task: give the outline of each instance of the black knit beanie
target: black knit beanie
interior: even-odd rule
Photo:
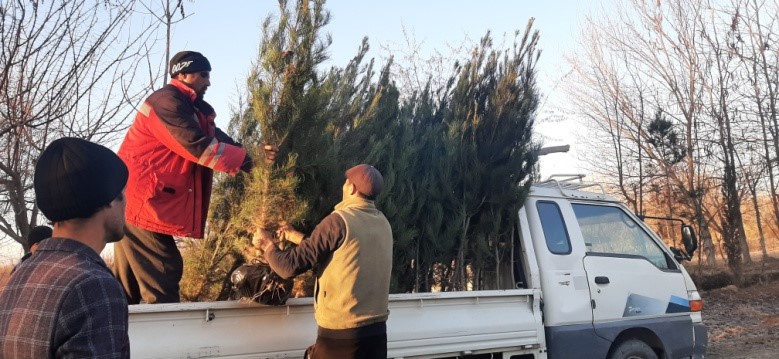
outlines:
[[[203,71],[211,71],[211,65],[207,58],[198,52],[190,51],[181,51],[173,56],[170,61],[170,74],[171,78],[180,73],[193,73]]]
[[[128,168],[114,152],[105,147],[82,139],[66,137],[56,140],[47,146],[36,163],[34,177],[34,189],[38,206],[43,214],[50,220],[54,222],[77,218],[89,218],[101,208],[107,205],[117,198],[126,185],[128,177]]]
[[[51,227],[41,225],[33,228],[30,232],[27,238],[27,244],[28,248],[35,244],[40,242],[45,239],[52,237],[53,232]]]

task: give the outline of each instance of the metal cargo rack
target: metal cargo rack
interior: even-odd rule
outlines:
[[[575,198],[587,198],[606,199],[608,196],[602,184],[593,182],[584,182],[585,174],[552,174],[545,180],[533,184],[534,186],[546,188],[557,188],[563,196]]]

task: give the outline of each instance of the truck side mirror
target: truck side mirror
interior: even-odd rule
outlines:
[[[698,244],[694,229],[688,225],[682,225],[681,229],[682,233],[682,240],[686,251],[689,256],[692,257],[694,253],[698,246]]]

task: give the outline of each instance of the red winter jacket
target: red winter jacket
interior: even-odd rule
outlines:
[[[118,154],[128,166],[129,174],[126,190],[126,223],[154,232],[196,238],[203,238],[212,187],[213,170],[237,174],[246,156],[246,151],[215,126],[214,120],[216,116],[212,107],[204,101],[198,100],[195,92],[179,80],[172,80],[169,84],[150,95],[142,105],[119,150]]]

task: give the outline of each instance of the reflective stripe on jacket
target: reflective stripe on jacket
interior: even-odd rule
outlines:
[[[246,156],[246,151],[215,126],[214,120],[216,116],[212,107],[204,101],[197,99],[197,94],[183,83],[172,79],[169,84],[151,94],[141,106],[118,152],[130,171],[125,194],[127,198],[126,219],[128,223],[153,232],[197,238],[203,238],[210,197],[214,170],[236,174]]]

